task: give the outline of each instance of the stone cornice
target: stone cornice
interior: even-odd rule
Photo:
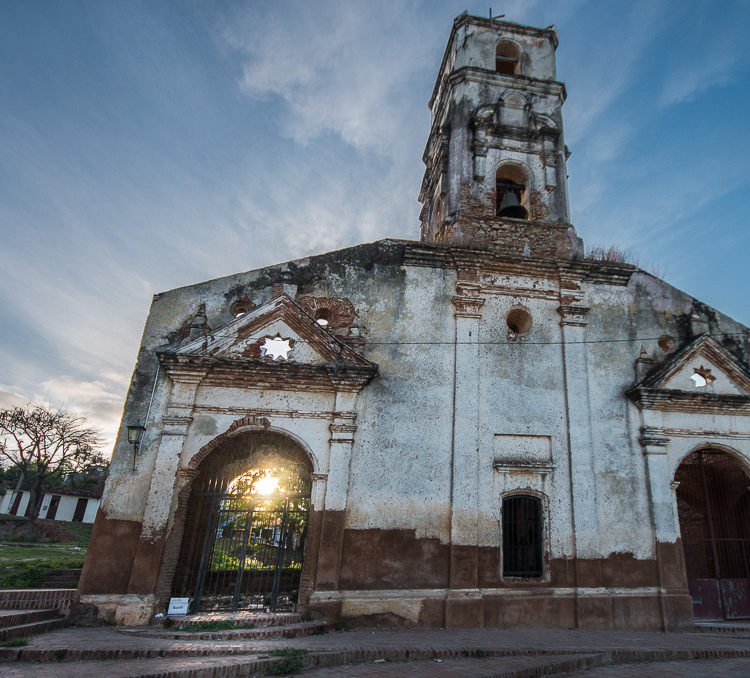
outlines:
[[[481,249],[472,249],[441,245],[434,245],[413,241],[401,241],[405,246],[404,265],[437,268],[469,268],[481,271],[557,279],[561,274],[566,277],[575,276],[586,282],[623,286],[627,285],[632,275],[639,268],[626,264],[615,264],[577,260],[536,259],[529,257],[511,257]],[[546,227],[564,229],[570,228],[569,224],[542,224]]]
[[[158,357],[163,367],[170,376],[190,372],[202,371],[204,385],[225,386],[279,390],[298,390],[302,388],[309,388],[321,391],[352,390],[356,391],[368,384],[377,373],[379,367],[375,364],[357,365],[333,363],[315,364],[300,364],[292,362],[275,362],[271,363],[261,360],[188,355],[182,355],[166,352],[158,352]]]
[[[750,395],[703,393],[695,393],[671,389],[661,389],[636,386],[628,391],[627,395],[633,403],[641,409],[716,414],[750,415]]]

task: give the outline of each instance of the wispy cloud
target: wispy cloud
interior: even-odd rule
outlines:
[[[114,444],[114,437],[120,421],[126,388],[117,375],[114,380],[103,378],[88,381],[65,375],[40,383],[41,391],[35,396],[34,401],[48,402],[85,417],[91,425],[98,429],[103,435],[102,451],[108,456]]]
[[[565,48],[565,59],[575,74],[575,80],[569,85],[571,95],[565,110],[566,136],[571,145],[585,140],[595,124],[621,96],[625,95],[638,71],[638,67],[648,47],[665,27],[666,8],[663,4],[646,0],[640,0],[630,4],[624,13],[617,12],[617,21],[610,20],[608,5],[596,3],[587,5],[580,10],[598,13],[597,32],[590,32],[591,24],[569,25],[569,31],[589,30],[584,34],[563,36],[567,41]]]
[[[701,40],[698,48],[687,58],[683,58],[673,70],[667,74],[659,102],[663,107],[690,101],[710,88],[726,86],[736,77],[736,70],[745,55],[743,44],[747,40],[744,27],[743,34],[739,39],[734,30],[724,31],[713,40]]]
[[[22,407],[29,403],[28,399],[22,395],[14,392],[6,387],[0,384],[0,408],[6,409],[4,408]]]
[[[284,135],[304,144],[326,132],[332,132],[356,148],[398,156],[403,143],[407,110],[414,101],[414,93],[410,88],[416,73],[425,68],[430,54],[435,52],[436,32],[444,32],[444,27],[422,22],[414,4],[392,3],[388,12],[373,4],[340,1],[323,3],[290,3],[286,10],[267,13],[260,22],[255,8],[242,13],[234,25],[224,30],[226,39],[246,56],[242,79],[243,90],[252,97],[278,97],[286,104],[280,122]],[[423,39],[413,38],[420,33]]]

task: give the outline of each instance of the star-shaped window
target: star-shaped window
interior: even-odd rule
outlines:
[[[263,343],[260,347],[261,351],[261,357],[269,357],[273,360],[288,360],[288,355],[292,348],[292,339],[283,339],[279,333],[274,338],[266,337]]]
[[[703,388],[711,385],[715,381],[716,377],[711,372],[711,368],[706,368],[702,365],[698,368],[694,368],[694,374],[690,377],[693,383],[696,388]]]

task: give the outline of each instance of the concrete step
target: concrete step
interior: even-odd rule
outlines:
[[[12,610],[0,610],[0,630],[10,627],[44,620],[58,618],[59,616],[57,609],[42,609],[36,610],[20,609]]]
[[[66,626],[66,620],[62,617],[58,617],[27,623],[10,626],[0,629],[0,641],[6,641],[19,638],[22,638],[43,633]]]

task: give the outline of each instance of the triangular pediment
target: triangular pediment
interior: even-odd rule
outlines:
[[[320,325],[288,296],[282,293],[265,304],[246,313],[202,337],[193,340],[174,351],[174,355],[203,357],[232,360],[256,360],[271,364],[327,365],[333,363],[367,366],[372,364],[357,352]]]
[[[692,392],[704,392],[728,395],[750,395],[750,376],[729,351],[709,335],[703,335],[678,351],[665,363],[653,370],[643,381],[643,385],[651,388]]]
[[[710,335],[701,335],[672,355],[669,359],[650,370],[643,379],[629,390],[629,395],[639,406],[652,407],[659,409],[721,411],[744,409],[750,404],[750,373],[730,352]]]

